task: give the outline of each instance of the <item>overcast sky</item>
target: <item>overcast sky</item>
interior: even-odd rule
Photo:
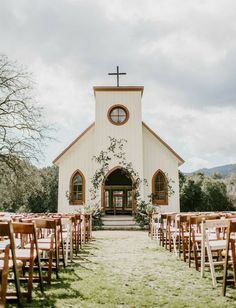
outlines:
[[[54,134],[58,141],[51,141],[45,151],[45,160],[41,165],[50,165],[53,159],[94,120],[94,99],[92,87],[96,85],[115,85],[115,79],[106,75],[119,65],[121,70],[127,72],[127,76],[121,77],[121,85],[141,85],[145,86],[143,100],[143,120],[187,161],[181,169],[185,171],[190,171],[203,167],[210,167],[236,162],[236,0],[230,0],[146,0],[42,0],[38,1],[26,0],[1,0],[0,5],[0,53],[6,54],[9,58],[27,66],[28,70],[32,72],[37,83],[36,96],[37,100],[44,108],[47,122],[54,123],[56,130]]]

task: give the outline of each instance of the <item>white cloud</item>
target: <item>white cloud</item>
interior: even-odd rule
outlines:
[[[173,0],[118,0],[110,1],[106,0],[88,1],[79,0],[21,1],[10,0],[0,2],[1,19],[0,23],[1,51],[29,67],[38,81],[37,99],[45,108],[47,121],[56,123],[57,132],[56,136],[60,143],[49,145],[46,154],[48,163],[75,137],[94,119],[94,102],[92,85],[114,84],[114,80],[106,75],[118,64],[129,74],[121,80],[122,84],[143,84],[145,88],[143,103],[144,120],[148,123],[186,159],[185,170],[235,162],[236,144],[235,138],[236,104],[235,72],[236,66],[236,21],[235,16],[236,2],[232,0],[204,0],[195,1]]]

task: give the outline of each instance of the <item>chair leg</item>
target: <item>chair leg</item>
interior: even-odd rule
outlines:
[[[42,293],[44,293],[43,284],[43,278],[41,266],[41,262],[39,254],[37,254],[37,258],[38,270],[39,279],[40,289]]]
[[[69,247],[69,243],[68,232],[67,233],[66,242],[65,257],[65,266],[67,266],[68,262]]]
[[[229,255],[228,257],[229,251],[229,244],[226,249],[226,253],[224,267],[223,283],[222,291],[222,295],[225,296],[226,292],[227,275],[228,265]]]
[[[1,282],[1,292],[0,307],[5,307],[6,299],[7,290],[8,278],[8,272],[9,270],[8,265],[8,261],[7,259],[6,265],[2,272],[1,279],[2,277]],[[9,255],[9,252],[8,253]]]
[[[215,288],[217,284],[216,280],[215,271],[213,260],[211,250],[209,246],[207,244],[207,250],[210,267],[212,280],[213,287]]]
[[[198,272],[199,267],[198,262],[198,258],[197,247],[197,243],[194,243],[193,245],[194,255],[195,267]]]
[[[33,272],[34,260],[32,259],[30,259],[29,264],[28,285],[28,290],[27,299],[29,303],[32,299],[32,295],[33,283]]]
[[[53,251],[51,251],[49,252],[48,267],[48,274],[47,281],[48,279],[48,284],[51,284],[52,268],[53,256]]]
[[[236,260],[235,245],[235,241],[231,241],[231,245],[232,257],[233,265],[234,281],[234,285],[236,288]]]
[[[56,243],[55,252],[55,257],[56,261],[55,259],[56,265],[56,277],[58,280],[59,276],[58,272],[59,270],[59,248]]]

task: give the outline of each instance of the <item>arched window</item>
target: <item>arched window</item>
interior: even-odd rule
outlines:
[[[73,204],[83,204],[85,201],[85,180],[83,174],[78,170],[72,175],[70,183],[70,203]]]
[[[160,170],[158,170],[154,175],[152,181],[152,188],[153,202],[154,204],[163,205],[167,205],[168,203],[168,188],[167,179],[164,173]]]

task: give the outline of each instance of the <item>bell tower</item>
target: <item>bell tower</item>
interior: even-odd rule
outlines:
[[[138,171],[141,178],[143,174],[143,151],[142,144],[143,146],[142,126],[141,101],[144,88],[141,86],[121,86],[117,87],[109,86],[96,86],[94,89],[96,109],[95,116],[95,152],[98,153],[102,150],[105,150],[109,144],[109,136],[118,139],[124,139],[128,142],[125,145],[125,149],[127,162],[131,162],[135,171]]]

